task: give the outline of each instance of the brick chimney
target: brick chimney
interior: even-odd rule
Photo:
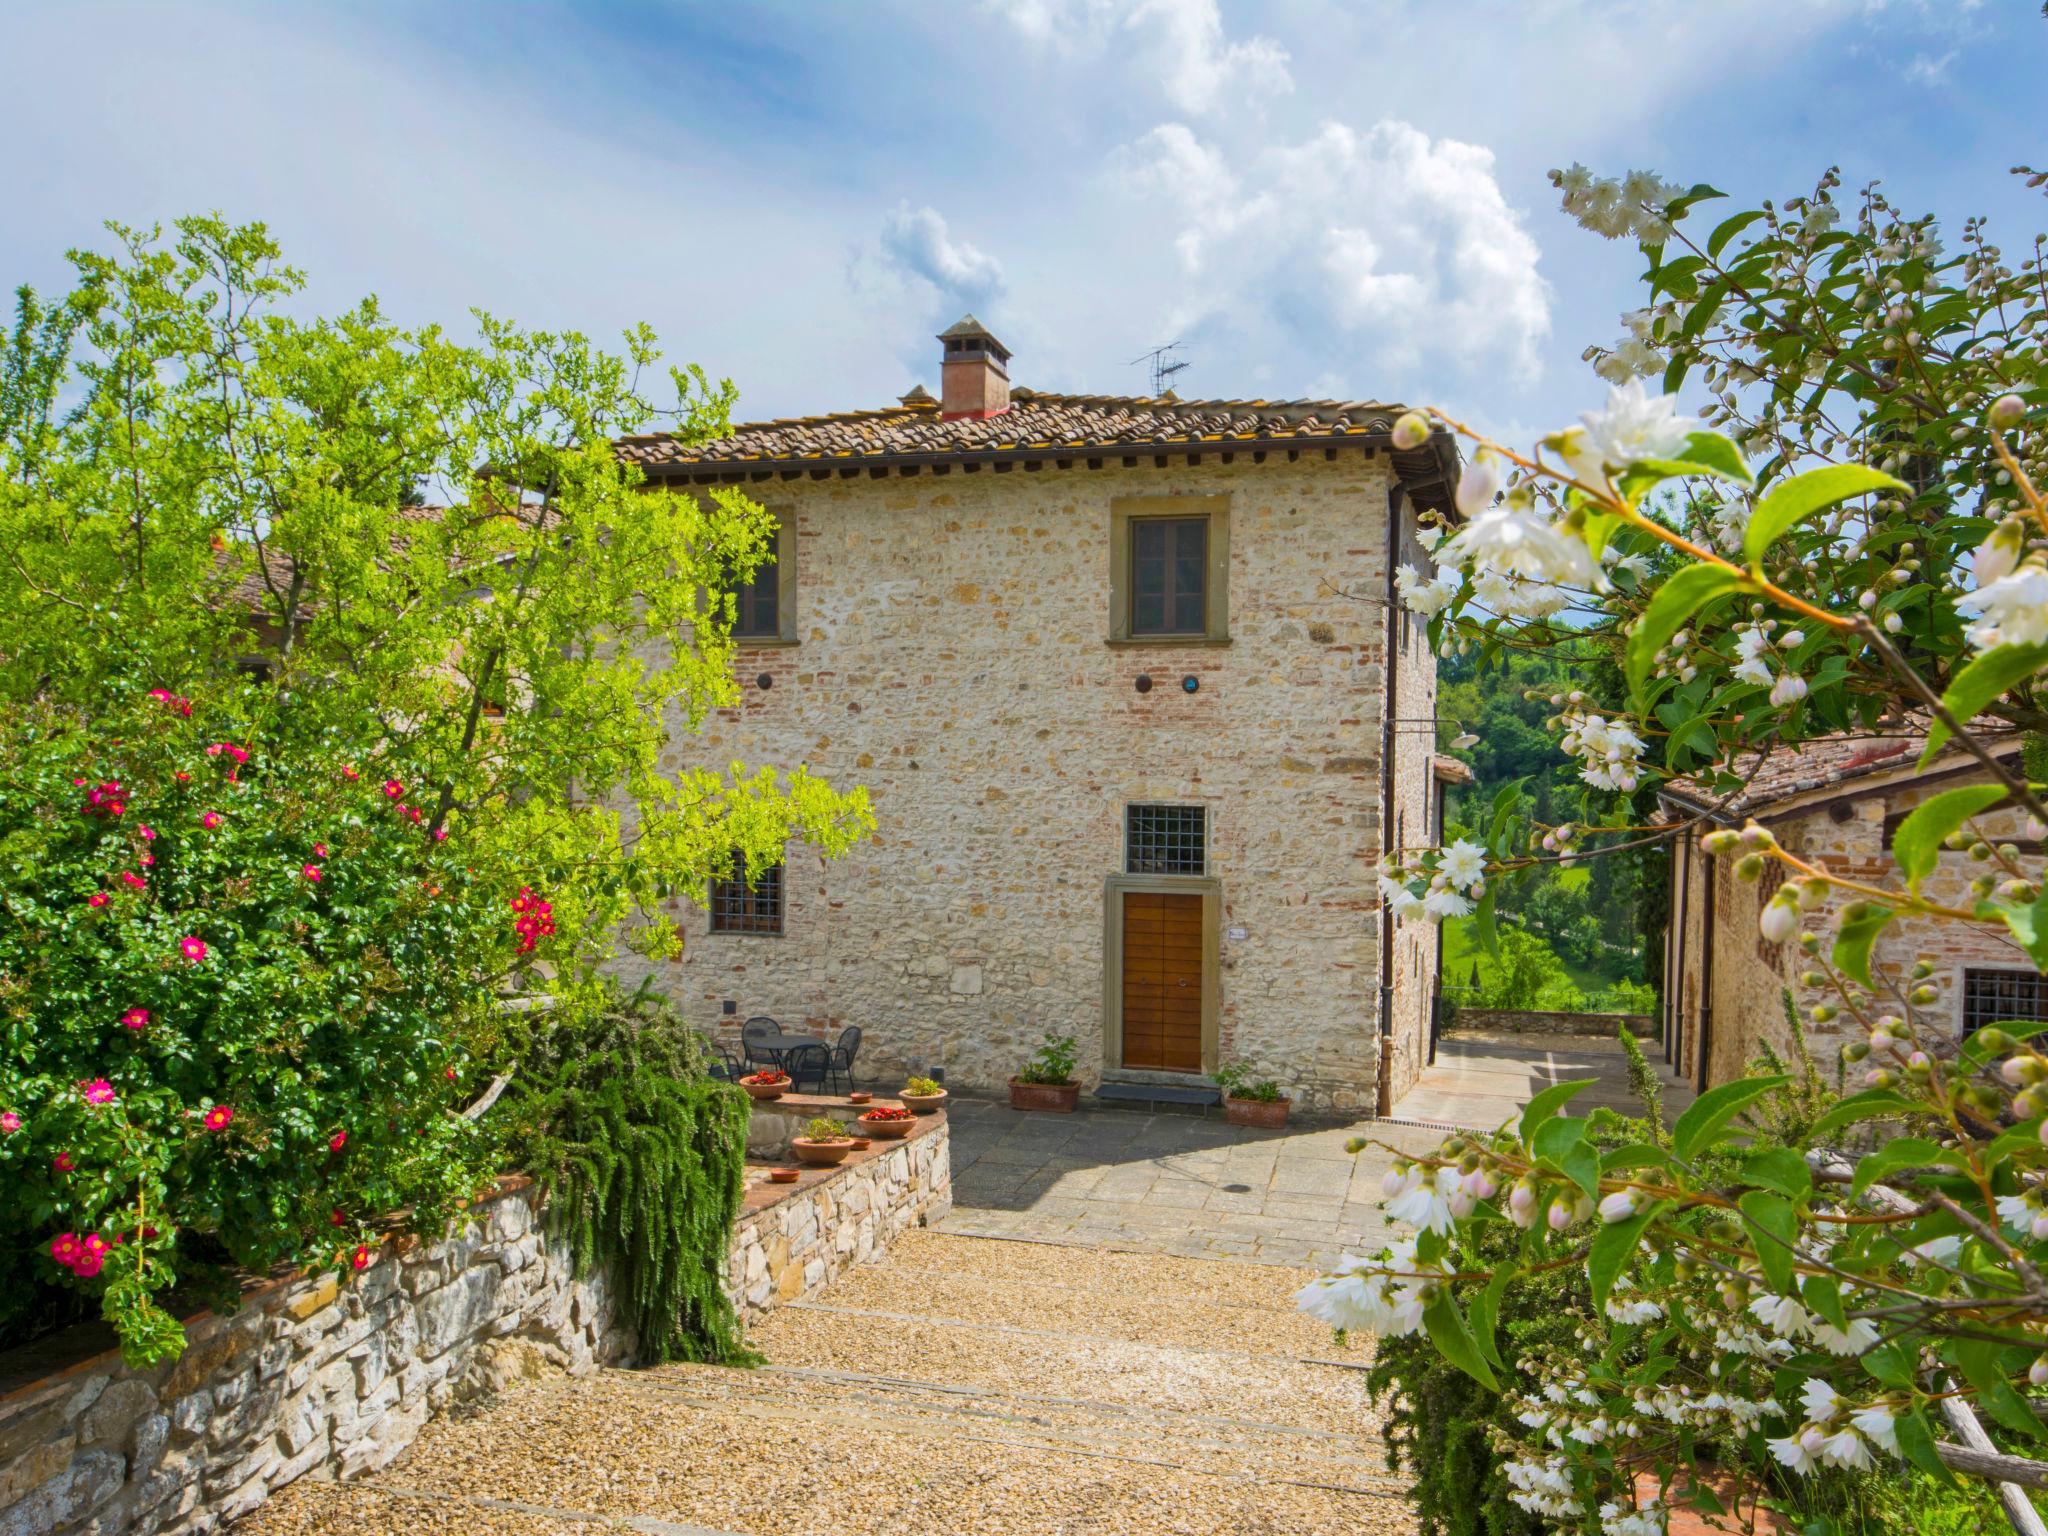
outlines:
[[[1011,353],[970,313],[938,336],[943,348],[942,363],[941,415],[943,420],[986,419],[1005,413],[1010,407],[1010,388],[1006,364]]]

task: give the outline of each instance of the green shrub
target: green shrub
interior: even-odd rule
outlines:
[[[407,765],[376,744],[323,736],[307,748],[264,737],[234,715],[237,691],[212,704],[112,693],[91,722],[39,705],[0,708],[0,1259],[0,1346],[98,1307],[137,1364],[176,1356],[184,1334],[158,1300],[175,1285],[224,1286],[227,1267],[367,1265],[375,1221],[400,1208],[430,1229],[497,1172],[496,1148],[458,1109],[480,1089],[504,1022],[494,1003],[529,957],[549,954],[548,907],[456,826],[444,841],[422,826]]]
[[[815,1141],[829,1141],[844,1138],[847,1134],[845,1125],[839,1120],[829,1117],[815,1117],[806,1124],[805,1134],[808,1139]]]
[[[934,1096],[944,1092],[942,1084],[932,1079],[921,1077],[911,1077],[907,1080],[903,1093],[915,1096]]]
[[[1227,1098],[1268,1103],[1279,1101],[1283,1096],[1277,1081],[1270,1079],[1255,1079],[1253,1071],[1245,1062],[1233,1061],[1222,1064],[1211,1076]]]
[[[1078,1057],[1078,1047],[1075,1037],[1048,1031],[1035,1054],[1020,1072],[1019,1079],[1022,1083],[1046,1085],[1065,1085],[1071,1082]]]
[[[515,1151],[548,1193],[550,1220],[570,1239],[579,1274],[602,1262],[607,1267],[644,1359],[736,1363],[753,1361],[721,1282],[731,1233],[741,1205],[749,1100],[742,1090],[707,1077],[695,1035],[674,1010],[644,989],[626,998],[611,996],[593,1012],[544,1016],[532,1045],[542,1067],[516,1107]]]

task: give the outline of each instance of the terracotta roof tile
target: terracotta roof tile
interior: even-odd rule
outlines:
[[[1748,781],[1747,788],[1719,808],[1730,817],[1749,814],[1800,795],[1830,788],[1862,778],[1913,768],[1927,736],[1924,715],[1867,732],[1844,732],[1744,756],[1734,771]],[[1670,781],[1662,792],[1697,806],[1717,804],[1709,784],[1694,776]],[[1988,737],[1994,752],[2017,748],[2018,734],[2000,731]],[[1951,747],[1929,767],[1930,772],[1954,767],[1962,754]]]
[[[1384,441],[1404,406],[1376,402],[1323,400],[1267,401],[1210,400],[1046,393],[1020,387],[1012,392],[1010,409],[993,418],[944,420],[936,402],[911,395],[892,407],[736,425],[725,437],[693,444],[666,433],[621,438],[619,452],[653,476],[676,472],[743,474],[761,469],[879,459],[935,461],[1106,449],[1177,449],[1244,442]],[[1446,442],[1393,456],[1397,472],[1419,504],[1447,506],[1456,458]]]

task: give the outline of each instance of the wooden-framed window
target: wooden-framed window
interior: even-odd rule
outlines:
[[[712,880],[709,893],[710,931],[714,933],[745,934],[782,934],[784,914],[784,867],[780,863],[767,867],[751,878],[743,860],[736,862],[733,878]]]
[[[1197,636],[1206,634],[1207,516],[1182,518],[1139,517],[1131,523],[1129,584],[1132,636]]]
[[[1132,875],[1166,876],[1205,876],[1207,843],[1206,806],[1196,805],[1132,803],[1126,807],[1126,873]]]
[[[1158,496],[1118,498],[1111,506],[1110,644],[1228,644],[1228,496]]]
[[[794,538],[789,521],[780,519],[769,541],[768,551],[749,579],[733,588],[735,604],[732,638],[750,645],[795,644],[798,638],[796,626],[796,564]]]
[[[2032,970],[1966,969],[1963,975],[1961,1034],[1966,1038],[1980,1028],[1999,1022],[2048,1020],[2048,977]]]

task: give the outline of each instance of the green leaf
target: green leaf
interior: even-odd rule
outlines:
[[[1685,447],[1678,457],[1680,461],[1701,467],[1716,477],[1746,485],[1754,484],[1753,474],[1735,443],[1724,435],[1707,429],[1690,434]]]
[[[1869,967],[1871,948],[1878,935],[1898,915],[1894,908],[1872,905],[1862,917],[1846,919],[1841,923],[1831,954],[1836,967],[1867,989],[1874,986]]]
[[[1809,1139],[1817,1139],[1844,1126],[1867,1119],[1901,1114],[1919,1108],[1913,1102],[1890,1090],[1879,1089],[1862,1092],[1839,1102],[1817,1120],[1809,1134]]]
[[[1894,1139],[1858,1161],[1851,1188],[1852,1199],[1859,1197],[1874,1183],[1901,1169],[1932,1164],[1939,1160],[1942,1148],[1927,1138],[1904,1137]]]
[[[1964,726],[1986,707],[2048,664],[2048,643],[2004,644],[1981,654],[1954,675],[1941,701],[1951,716]],[[1952,734],[1939,719],[1933,720],[1918,766],[1925,768]]]
[[[1836,1329],[1847,1329],[1847,1319],[1841,1300],[1839,1285],[1828,1276],[1807,1276],[1801,1281],[1800,1290],[1805,1306]]]
[[[1709,257],[1717,257],[1730,241],[1745,228],[1763,217],[1762,209],[1740,212],[1721,222],[1709,235],[1705,248]]]
[[[1712,731],[1710,714],[1703,713],[1692,716],[1672,729],[1667,740],[1666,769],[1674,773],[1680,772],[1678,759],[1681,752],[1689,750],[1701,758],[1711,758],[1717,743]]]
[[[1744,535],[1744,557],[1753,567],[1768,549],[1795,524],[1814,513],[1852,497],[1883,489],[1910,491],[1911,487],[1894,477],[1863,465],[1843,464],[1812,469],[1778,484],[1758,502],[1750,517]]]
[[[1792,1148],[1779,1147],[1765,1150],[1754,1154],[1745,1160],[1741,1175],[1744,1181],[1799,1199],[1811,1191],[1811,1174],[1804,1157]]]
[[[1611,1148],[1600,1156],[1600,1169],[1603,1174],[1646,1166],[1668,1166],[1671,1161],[1669,1153],[1654,1144],[1642,1142]]]
[[[1953,1475],[1940,1458],[1923,1409],[1917,1406],[1908,1413],[1899,1415],[1895,1422],[1895,1431],[1903,1457],[1949,1489],[1958,1486]]]
[[[1482,950],[1489,958],[1497,961],[1500,956],[1500,951],[1496,913],[1496,902],[1497,884],[1490,882],[1473,913],[1476,935]]]
[[[1581,1140],[1567,1151],[1558,1161],[1563,1172],[1593,1201],[1599,1198],[1600,1163],[1598,1151],[1590,1142]]]
[[[1626,650],[1627,677],[1632,695],[1640,696],[1659,651],[1708,602],[1744,587],[1745,579],[1738,573],[1718,565],[1690,565],[1674,573],[1658,591],[1628,639]]]
[[[1957,1340],[1951,1342],[1947,1352],[1965,1378],[1977,1391],[1978,1404],[2006,1428],[2033,1438],[2048,1436],[2048,1426],[2043,1426],[2012,1386],[2001,1363],[2004,1346],[1981,1340]]]
[[[1572,1099],[1594,1084],[1596,1080],[1589,1079],[1558,1083],[1542,1090],[1532,1097],[1525,1107],[1521,1120],[1521,1135],[1525,1145],[1533,1146],[1538,1129],[1558,1113]]]
[[[1895,1340],[1865,1352],[1860,1358],[1862,1365],[1871,1376],[1885,1385],[1897,1388],[1912,1388],[1916,1383],[1917,1365],[1914,1353],[1904,1348]]]
[[[1468,1311],[1469,1327],[1481,1351],[1493,1367],[1499,1370],[1506,1368],[1498,1349],[1496,1335],[1499,1306],[1507,1286],[1517,1273],[1511,1266],[1501,1265],[1482,1291],[1473,1298]]]
[[[1423,1320],[1428,1335],[1444,1358],[1490,1391],[1499,1391],[1498,1382],[1485,1356],[1480,1349],[1448,1288],[1444,1286],[1424,1308]]]
[[[1647,1227],[1666,1209],[1666,1202],[1659,1201],[1623,1221],[1604,1225],[1591,1242],[1587,1262],[1594,1309],[1599,1312],[1604,1308],[1615,1280],[1635,1252]]]
[[[1785,1074],[1756,1078],[1746,1078],[1719,1086],[1698,1097],[1679,1117],[1673,1128],[1673,1147],[1679,1159],[1689,1160],[1708,1144],[1726,1124],[1757,1098],[1790,1081]]]
[[[1538,1129],[1531,1143],[1531,1151],[1537,1159],[1561,1166],[1565,1156],[1582,1143],[1588,1123],[1584,1118],[1549,1118]]]
[[[1780,1294],[1790,1294],[1794,1284],[1794,1244],[1797,1228],[1797,1218],[1792,1204],[1781,1196],[1763,1191],[1749,1191],[1740,1196],[1737,1203],[1743,1224],[1755,1246],[1760,1267],[1772,1290]]]
[[[1938,794],[1907,815],[1895,831],[1892,848],[1894,859],[1905,876],[1909,889],[1917,894],[1921,881],[1935,870],[1944,840],[1972,817],[2006,798],[2007,790],[1998,784],[1975,784]]]
[[[2042,969],[2048,969],[2048,893],[2029,906],[1989,906],[1991,910],[2004,922],[2016,940]],[[1980,915],[1985,909],[1983,905],[1979,907]]]

